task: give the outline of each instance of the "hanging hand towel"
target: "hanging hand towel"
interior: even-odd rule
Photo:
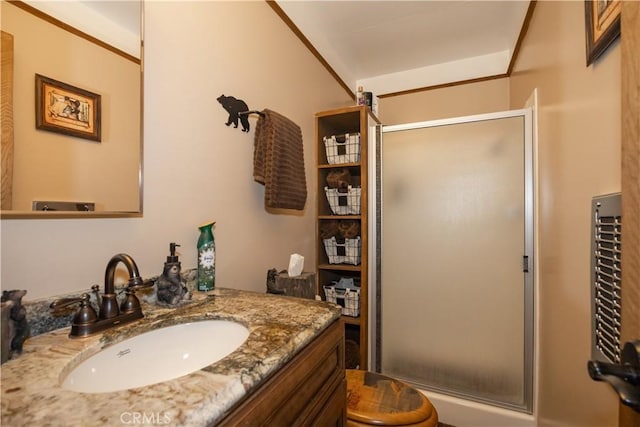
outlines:
[[[299,126],[287,118],[276,112],[265,109],[258,120],[255,133],[254,150],[254,180],[265,185],[265,208],[274,208],[303,210],[305,205],[307,192],[305,175],[302,134]]]

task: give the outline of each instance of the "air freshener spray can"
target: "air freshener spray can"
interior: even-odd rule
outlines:
[[[197,289],[204,292],[213,290],[215,286],[215,244],[212,229],[215,222],[210,222],[199,226],[200,234],[197,244],[198,258],[198,268]]]

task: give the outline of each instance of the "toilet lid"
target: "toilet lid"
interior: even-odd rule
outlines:
[[[417,423],[424,421],[431,417],[434,410],[430,402],[422,393],[402,382],[380,374],[359,370],[346,370],[347,388],[347,419],[363,423],[378,425],[399,425]]]

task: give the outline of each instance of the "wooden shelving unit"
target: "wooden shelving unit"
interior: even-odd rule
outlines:
[[[368,236],[368,190],[368,140],[376,135],[369,135],[369,127],[380,123],[366,106],[355,106],[316,113],[317,214],[316,218],[317,286],[319,295],[326,299],[323,286],[343,278],[353,278],[360,286],[360,313],[359,317],[342,316],[347,344],[351,341],[357,343],[357,368],[368,369],[368,313],[369,284],[368,275],[369,269]],[[355,220],[360,222],[360,263],[356,265],[330,263],[320,233],[322,222],[334,220]],[[356,215],[337,215],[332,212],[325,190],[327,175],[333,170],[348,168],[354,185],[361,188],[360,213]],[[334,135],[355,134],[360,133],[360,158],[358,162],[352,162],[333,164],[329,163],[323,138]],[[347,363],[355,358],[347,356]],[[347,345],[345,351],[355,348]],[[355,368],[347,364],[347,368]]]

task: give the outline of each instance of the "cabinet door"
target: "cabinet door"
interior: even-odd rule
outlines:
[[[344,362],[344,333],[342,322],[337,320],[279,371],[274,374],[231,411],[227,417],[221,421],[220,426],[288,426],[325,424],[326,419],[341,421],[346,417],[346,394]]]

